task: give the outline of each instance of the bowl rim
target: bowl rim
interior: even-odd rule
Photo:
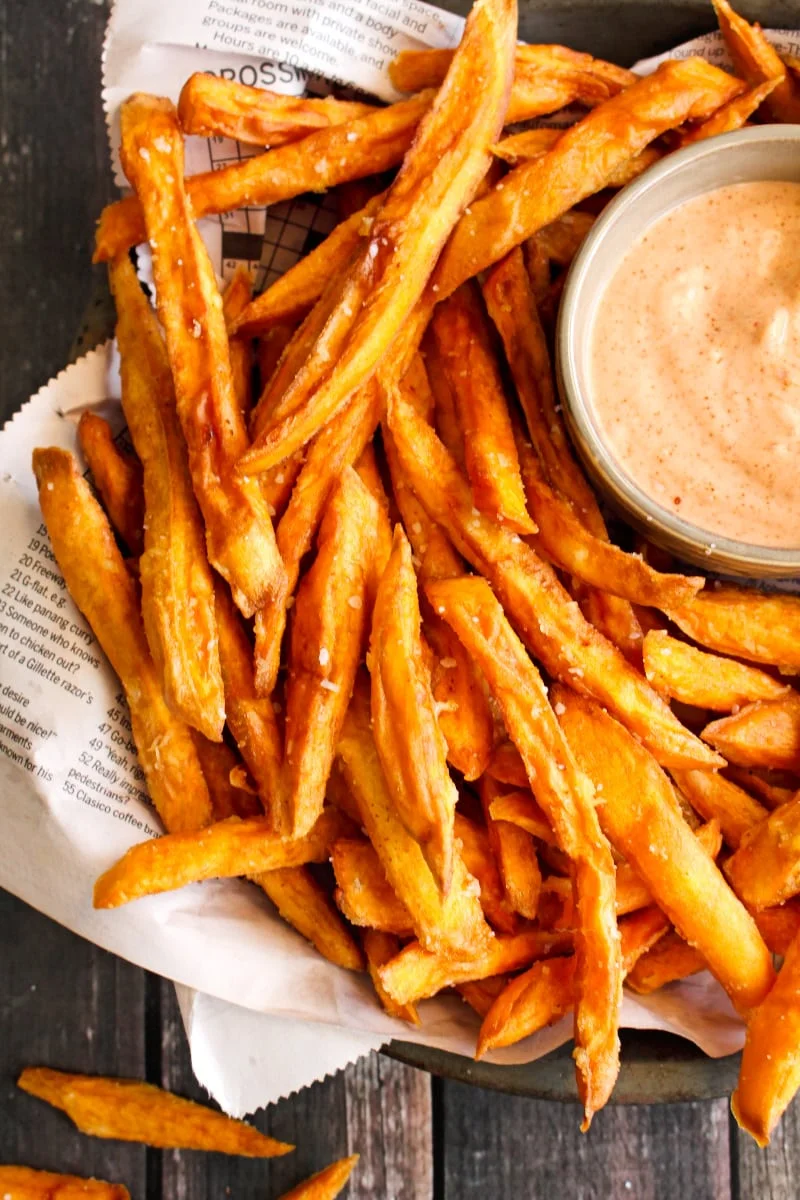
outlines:
[[[800,540],[796,548],[768,547],[719,535],[674,514],[655,501],[624,471],[601,436],[598,424],[592,420],[592,406],[586,389],[582,388],[576,363],[579,340],[578,325],[585,288],[596,265],[598,252],[609,233],[648,195],[668,177],[690,171],[700,160],[745,152],[752,144],[788,142],[800,145],[800,124],[768,124],[738,130],[690,145],[672,153],[625,187],[603,210],[582,243],[568,271],[563,290],[555,334],[555,371],[565,418],[575,446],[597,484],[641,531],[662,536],[670,547],[709,570],[723,569],[752,578],[791,576],[800,572]],[[706,188],[686,196],[681,204],[712,189]]]

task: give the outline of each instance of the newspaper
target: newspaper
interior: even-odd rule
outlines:
[[[57,445],[76,450],[76,424],[85,409],[101,412],[122,433],[117,362],[113,344],[107,342],[61,373],[37,393],[0,433],[2,526],[0,540],[0,885],[94,943],[176,982],[197,1077],[230,1113],[241,1114],[279,1098],[397,1037],[472,1056],[478,1020],[464,1003],[448,997],[422,1003],[419,1031],[385,1015],[367,978],[332,966],[279,919],[260,891],[242,881],[210,881],[103,913],[92,908],[92,882],[130,846],[160,832],[136,758],[124,696],[87,625],[68,596],[41,521],[30,461],[35,445]],[[269,0],[183,0],[172,5],[120,0],[111,17],[104,58],[104,97],[112,142],[117,104],[129,91],[143,87],[176,97],[182,82],[194,69],[212,70],[290,90],[322,86],[314,70],[391,98],[385,66],[397,49],[410,45],[450,45],[460,35],[460,19],[410,0],[319,0],[279,4]],[[743,1043],[743,1028],[719,985],[703,973],[650,997],[625,996],[622,1026],[668,1030],[690,1039],[712,1056],[728,1055]],[[261,246],[226,241],[234,217],[202,223],[219,272],[240,259],[224,248],[245,249],[244,259],[280,271],[303,250],[291,225],[309,234],[325,205],[302,200],[289,212],[250,215]],[[490,1054],[490,1062],[531,1062],[572,1036],[567,1019],[513,1047]],[[334,42],[321,36],[334,12],[349,31],[347,46],[331,64],[323,56]],[[693,50],[718,56],[718,38],[692,43]],[[380,67],[366,54],[381,37]],[[190,156],[218,153],[205,143]],[[270,221],[282,223],[271,246]],[[288,256],[274,266],[276,250]]]

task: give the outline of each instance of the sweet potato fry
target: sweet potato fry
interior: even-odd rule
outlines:
[[[734,889],[749,906],[759,910],[779,904],[800,892],[800,798],[796,798],[778,808],[749,830],[744,836],[736,852],[726,863],[725,871]]]
[[[137,93],[124,103],[121,110],[123,167],[141,202],[152,252],[159,316],[164,329],[175,389],[177,410],[187,444],[192,483],[204,518],[209,562],[231,583],[237,608],[251,616],[283,582],[283,572],[266,504],[256,481],[239,478],[233,466],[247,446],[247,434],[234,391],[222,306],[211,262],[194,225],[195,214],[183,186],[183,144],[173,106],[167,101]]]
[[[678,143],[681,147],[742,128],[749,119],[781,83],[782,79],[777,77],[758,84],[721,106],[717,111],[694,127],[681,132]]]
[[[270,699],[260,699],[256,694],[250,642],[225,585],[218,580],[216,591],[216,615],[228,727],[255,783],[263,806],[277,831],[283,830],[286,819],[284,792],[280,782],[283,752],[274,710]]]
[[[262,889],[275,906],[283,919],[294,928],[329,961],[345,969],[361,971],[366,967],[364,957],[358,944],[342,918],[331,897],[305,865],[261,872],[251,878]]]
[[[492,148],[495,156],[513,166],[534,160],[550,150],[558,139],[562,131],[558,129],[543,128],[526,130],[505,138]],[[621,164],[608,178],[606,186],[612,188],[620,188],[637,178],[652,165],[663,157],[663,151],[655,147],[648,147]],[[591,217],[587,214],[579,214],[588,217],[591,225]]]
[[[511,1045],[555,1022],[574,1008],[577,997],[575,956],[540,960],[526,972],[509,982],[485,1015],[479,1035],[475,1058],[480,1059],[491,1049]],[[619,924],[622,961],[625,974],[631,971],[640,957],[663,938],[669,928],[669,921],[658,908],[652,906],[631,917],[624,918]]]
[[[723,762],[680,724],[671,711],[615,647],[586,622],[547,564],[514,535],[474,511],[469,487],[434,433],[395,392],[391,396],[389,423],[401,464],[412,487],[432,518],[446,529],[458,550],[489,579],[530,650],[537,655],[550,674],[592,695],[618,715],[667,766],[716,766]]]
[[[532,921],[536,919],[542,882],[542,877],[533,836],[517,824],[493,817],[491,810],[493,801],[499,797],[501,787],[489,776],[484,776],[479,789],[485,817],[489,842],[492,848],[502,880],[506,900],[513,911]]]
[[[279,1200],[333,1200],[343,1189],[359,1159],[359,1155],[355,1154],[337,1161],[298,1185],[282,1196]]]
[[[143,1143],[153,1147],[169,1149],[198,1149],[248,1157],[264,1158],[282,1155],[294,1149],[292,1145],[277,1141],[245,1123],[144,1082],[67,1073],[46,1068],[25,1068],[17,1082],[20,1088],[64,1112],[80,1131],[91,1136]]]
[[[486,196],[474,202],[464,214],[442,254],[427,289],[437,288],[439,301],[452,293],[461,283],[505,256],[508,252],[583,199],[602,189],[617,169],[662,134],[689,119],[704,119],[744,89],[742,83],[701,59],[667,60],[651,75],[641,78],[620,94],[605,101],[563,134],[551,151],[535,161],[518,166]]]
[[[695,647],[671,637],[666,631],[652,630],[647,633],[643,645],[644,667],[647,677],[656,689],[667,697],[698,707],[727,712],[754,701],[777,699],[787,693],[788,687],[757,668],[701,651]]]
[[[327,500],[339,476],[346,466],[354,464],[373,434],[379,418],[379,396],[375,386],[371,384],[351,398],[342,411],[324,428],[313,442],[297,480],[286,510],[277,527],[278,545],[283,559],[287,582],[285,594],[275,598],[257,614],[255,626],[255,655],[256,687],[260,695],[269,695],[273,690],[279,667],[280,651],[286,620],[286,602],[296,586],[301,558],[309,550]]]
[[[687,604],[667,612],[670,619],[689,637],[717,652],[794,671],[800,670],[800,597],[778,593],[767,593],[730,587],[702,591]]]
[[[535,525],[529,516],[502,378],[489,338],[484,314],[473,286],[465,285],[435,310],[431,330],[455,404],[457,418],[464,440],[465,463],[477,508],[500,519],[512,530],[525,534],[535,532]]]
[[[513,122],[555,112],[572,103],[596,104],[629,85],[636,77],[618,66],[559,45],[530,45],[518,44],[516,48],[514,78],[509,105],[508,121]],[[446,50],[402,51],[391,63],[389,69],[393,84],[401,91],[414,92],[423,87],[438,86],[442,81],[452,59],[453,52]]]
[[[486,581],[472,576],[428,585],[428,596],[435,609],[451,624],[480,666],[501,709],[506,726],[523,759],[532,789],[552,824],[559,846],[572,860],[580,921],[576,936],[578,1003],[576,1011],[576,1060],[587,1128],[593,1112],[606,1102],[618,1072],[619,1048],[617,1029],[622,985],[614,904],[614,866],[610,849],[597,821],[592,786],[575,761],[550,705],[540,676],[511,627]]]
[[[509,979],[508,975],[502,974],[482,980],[469,981],[456,985],[456,990],[471,1008],[482,1018],[486,1015],[494,1001],[506,985]]]
[[[693,770],[673,770],[672,775],[680,790],[695,810],[707,820],[717,819],[725,841],[734,849],[738,847],[746,833],[768,815],[767,810],[738,786],[716,772]]]
[[[417,937],[427,950],[466,957],[481,954],[492,941],[491,930],[484,920],[480,904],[478,884],[465,868],[461,855],[455,851],[452,885],[446,897],[442,895],[423,857],[418,843],[408,834],[397,815],[383,775],[371,729],[368,680],[363,677],[357,681],[338,747],[338,753],[345,779],[355,795],[365,829],[376,851],[393,890],[409,910]]]
[[[263,334],[280,323],[304,318],[322,294],[330,278],[345,269],[363,238],[368,237],[374,217],[384,197],[379,195],[372,198],[363,209],[336,226],[327,238],[251,302],[229,327],[231,335],[255,336]]]
[[[337,905],[351,924],[406,938],[413,936],[413,922],[408,909],[392,889],[377,853],[369,842],[363,839],[343,839],[332,845],[331,860],[337,886],[335,896]]]
[[[496,937],[481,955],[461,960],[451,955],[438,955],[425,950],[418,942],[409,943],[396,957],[381,968],[379,974],[384,987],[397,1003],[411,1003],[433,996],[443,989],[470,980],[475,980],[520,969],[535,959],[549,956],[571,948],[571,935],[563,933],[552,934],[535,929],[527,929],[519,933]]]
[[[763,999],[775,979],[771,958],[752,919],[681,816],[669,780],[648,752],[620,725],[594,703],[559,685],[550,692],[574,755],[600,791],[599,820],[616,849],[623,854],[648,885],[655,900],[672,921],[683,938],[699,950],[739,1011],[746,1013]]]
[[[140,556],[143,548],[144,508],[143,476],[141,463],[131,455],[122,452],[114,441],[107,421],[93,413],[86,411],[82,415],[78,425],[78,438],[81,449],[92,474],[112,526],[118,532],[131,555]]]
[[[235,336],[231,334],[229,338],[229,348],[233,389],[243,420],[247,422],[253,401],[252,390],[253,348],[247,334]],[[223,293],[223,313],[226,325],[229,330],[252,300],[252,282],[248,269],[241,263]]]
[[[331,497],[320,530],[316,560],[300,585],[295,602],[286,691],[285,747],[282,785],[288,835],[301,837],[311,829],[323,808],[326,784],[335,756],[337,742],[352,691],[357,667],[363,653],[367,627],[367,586],[377,551],[376,532],[379,508],[352,468],[346,468]]]
[[[528,783],[524,764],[518,751],[512,742],[506,738],[493,749],[490,761],[487,767],[487,773],[500,782],[522,789],[527,789]]]
[[[243,472],[261,472],[306,443],[356,389],[365,384],[389,349],[416,305],[445,242],[465,207],[469,204],[490,163],[490,148],[501,129],[507,105],[512,70],[516,15],[516,0],[478,0],[467,19],[462,40],[431,108],[421,122],[413,143],[373,222],[368,243],[360,249],[342,287],[339,302],[308,359],[274,411],[269,424],[240,462]],[[480,89],[473,86],[476,75],[483,79]]]
[[[355,464],[355,473],[368,493],[375,502],[375,517],[373,534],[375,546],[366,591],[367,601],[371,611],[379,583],[391,555],[393,536],[392,515],[394,511],[385,489],[373,442],[368,442]]]
[[[215,742],[220,739],[225,716],[224,698],[218,650],[212,575],[207,558],[203,523],[193,491],[185,443],[176,411],[175,396],[167,353],[155,314],[143,292],[130,259],[124,255],[110,264],[109,278],[117,312],[116,334],[119,348],[123,408],[133,442],[143,466],[145,518],[144,551],[140,559],[141,609],[146,635],[168,705],[180,717]]]
[[[487,830],[457,811],[455,816],[454,831],[465,866],[479,884],[481,905],[487,920],[498,933],[515,933],[520,924],[513,908],[506,898],[502,879]]]
[[[596,218],[592,214],[576,209],[566,212],[555,221],[539,230],[535,236],[545,251],[549,259],[562,268],[570,265],[578,250],[594,224]],[[548,416],[554,416],[558,414],[551,413],[548,406]]]
[[[798,781],[792,774],[784,772],[776,772],[761,768],[749,769],[730,765],[727,770],[728,777],[753,796],[758,797],[766,808],[770,811],[791,800],[798,790]]]
[[[532,836],[551,844],[555,844],[555,835],[551,824],[546,815],[529,791],[515,791],[496,797],[490,805],[490,815],[497,821],[513,824],[526,831]]]
[[[400,943],[394,935],[374,929],[366,929],[362,937],[367,966],[376,993],[384,1010],[390,1015],[416,1026],[421,1024],[416,1008],[413,1004],[401,1005],[396,1003],[383,987],[379,972],[380,968],[397,955],[400,950]]]
[[[261,393],[268,388],[285,350],[296,333],[299,324],[297,320],[278,321],[257,338],[255,355]]]
[[[698,950],[681,939],[674,930],[667,933],[656,945],[640,958],[626,978],[626,984],[636,993],[646,995],[658,990],[667,984],[687,977],[707,969],[706,961]]]
[[[130,1193],[124,1185],[35,1169],[23,1166],[9,1165],[0,1165],[0,1193],[9,1200],[57,1200],[130,1200]]]
[[[251,791],[236,785],[234,781],[238,772],[246,770],[239,756],[224,742],[213,742],[196,732],[193,739],[209,792],[214,820],[219,821],[231,817],[249,817],[263,815],[263,807],[257,795]]]
[[[417,587],[408,540],[398,525],[390,560],[379,586],[374,612],[370,644],[371,704],[375,742],[394,808],[407,831],[417,842],[443,894],[449,890],[453,868],[453,824],[457,793],[446,764],[446,745],[438,725],[429,674],[423,660]]]
[[[304,838],[285,840],[273,833],[268,818],[255,817],[244,820],[232,818],[192,833],[170,834],[135,845],[111,868],[100,877],[95,885],[94,902],[96,908],[114,908],[144,896],[177,889],[189,883],[212,878],[250,876],[277,869],[327,861],[331,847],[336,840],[353,832],[352,823],[336,808],[328,808],[321,815],[310,833]]]
[[[764,104],[765,111],[772,121],[794,123],[800,121],[800,84],[789,71],[775,49],[765,37],[760,26],[750,24],[733,10],[728,0],[712,0],[721,32],[737,72],[750,83],[755,85],[774,80],[779,81]]]
[[[657,572],[637,555],[627,553],[605,539],[595,537],[586,528],[568,502],[556,493],[547,481],[543,464],[530,444],[520,436],[516,442],[528,505],[538,528],[531,543],[548,560],[599,591],[605,590],[619,597],[644,606],[666,607],[695,595],[704,584],[703,578]]]
[[[300,140],[316,130],[342,124],[375,111],[375,107],[359,102],[342,101],[333,97],[315,98],[288,96],[198,71],[188,79],[182,88],[178,102],[178,116],[184,133],[208,137],[227,137],[251,145],[273,147]]]
[[[653,896],[649,887],[629,862],[624,861],[617,864],[616,877],[616,911],[619,916],[639,910],[653,903]],[[722,836],[719,822],[715,819],[711,819],[695,831],[697,839],[712,859],[716,859],[722,847]]]
[[[738,1123],[763,1147],[769,1143],[772,1131],[800,1085],[800,1060],[797,1051],[800,1030],[800,935],[789,946],[774,987],[751,1017],[743,1050],[738,1083],[731,1102],[732,1111]]]
[[[41,507],[55,557],[73,599],[87,620],[122,683],[130,708],[132,731],[152,802],[167,829],[175,832],[202,828],[212,817],[209,794],[189,728],[168,710],[148,647],[140,614],[136,587],[119,552],[108,522],[69,452],[54,448],[34,450],[33,463]]]
[[[295,143],[276,148],[254,157],[249,157],[216,171],[206,172],[186,178],[186,189],[196,218],[252,205],[272,205],[307,192],[316,192],[396,166],[410,146],[421,118],[431,107],[434,93],[426,92],[401,103],[382,108],[338,126],[324,128]],[[140,204],[134,196],[108,205],[102,212],[97,230],[94,261],[104,261],[145,240],[147,234]]]
[[[731,762],[748,767],[769,767],[797,772],[800,768],[800,694],[789,689],[781,699],[759,702],[746,706],[737,713],[711,722],[702,732],[703,739],[712,745]]]
[[[797,901],[790,900],[781,905],[753,912],[754,919],[771,953],[785,956],[791,943],[800,931],[800,906]]]

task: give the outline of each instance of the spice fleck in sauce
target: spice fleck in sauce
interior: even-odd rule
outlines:
[[[800,183],[763,181],[725,186],[686,202],[654,223],[624,257],[602,296],[592,329],[589,366],[592,404],[608,448],[624,472],[661,506],[707,531],[761,546],[792,548],[800,547]]]

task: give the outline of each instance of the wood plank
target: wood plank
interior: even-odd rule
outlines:
[[[3,270],[0,274],[0,308],[6,352],[0,356],[0,404],[6,416],[63,366],[90,295],[92,232],[99,210],[112,192],[105,127],[100,101],[102,38],[110,4],[105,0],[37,0],[36,4],[6,2],[0,6],[0,39],[5,45],[0,81],[0,141],[3,185],[0,189],[0,243],[3,248]]]
[[[485,1200],[489,1197],[579,1197],[584,1200],[727,1200],[731,1196],[729,1150],[728,1106],[726,1100],[647,1107],[608,1107],[596,1116],[587,1136],[579,1132],[580,1113],[578,1107],[511,1097],[446,1082],[442,1098],[443,1194],[446,1200]]]
[[[141,1077],[144,1070],[144,973],[75,936],[6,893],[0,892],[0,961],[3,967],[0,1000],[0,1076],[5,1084],[0,1090],[0,1161],[123,1181],[134,1196],[145,1197],[145,1148],[138,1146],[85,1137],[60,1113],[12,1086],[24,1065],[43,1065],[82,1072]]]
[[[377,1197],[386,1197],[392,1200],[433,1200],[433,1148],[431,1078],[425,1073],[395,1062],[379,1054],[371,1054],[344,1071],[349,1153],[359,1152],[361,1158],[348,1193],[349,1200],[373,1200]]]
[[[800,1104],[796,1098],[786,1111],[767,1148],[762,1149],[746,1134],[739,1130],[732,1118],[734,1177],[734,1197],[738,1200],[795,1200],[798,1194],[798,1179],[800,1175]]]

